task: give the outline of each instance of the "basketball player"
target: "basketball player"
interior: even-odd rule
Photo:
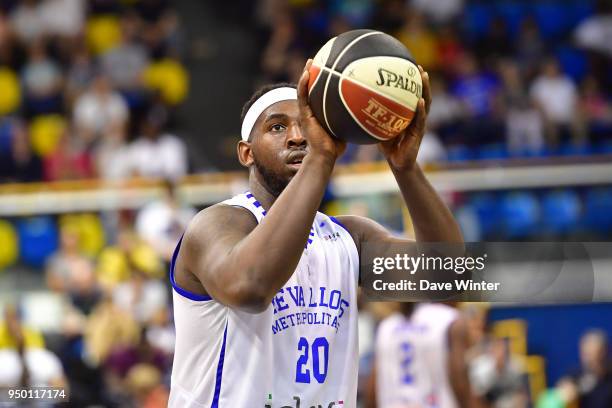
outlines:
[[[455,308],[441,303],[425,303],[416,305],[411,303],[402,303],[400,307],[401,313],[396,313],[383,320],[377,330],[375,353],[375,364],[368,389],[367,408],[454,408],[459,407],[471,408],[482,406],[471,393],[466,366],[466,353],[469,347],[466,323]]]
[[[243,109],[242,138],[237,147],[239,162],[249,169],[249,192],[203,210],[194,218],[175,250],[170,272],[177,335],[169,406],[174,407],[222,407],[241,408],[264,407],[356,407],[358,347],[357,332],[357,295],[360,247],[365,241],[402,242],[372,220],[351,216],[333,217],[317,212],[336,160],[345,149],[345,142],[330,136],[315,119],[308,103],[309,60],[296,88],[289,86],[270,86],[256,93]],[[414,120],[399,138],[380,144],[414,221],[417,240],[433,242],[462,242],[462,236],[453,216],[428,182],[415,161],[424,130],[430,95],[428,75],[421,70],[424,88]]]

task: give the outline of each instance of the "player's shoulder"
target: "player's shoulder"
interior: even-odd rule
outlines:
[[[394,331],[398,327],[406,323],[407,320],[405,316],[398,312],[396,312],[386,317],[379,323],[378,330],[379,334],[390,333]]]
[[[335,219],[346,229],[347,229],[352,236],[358,246],[361,242],[388,238],[390,235],[389,231],[383,226],[377,222],[367,217],[355,215],[338,215]]]
[[[185,232],[184,241],[199,240],[205,239],[209,237],[213,238],[225,232],[249,232],[257,225],[257,221],[253,214],[247,209],[239,206],[230,205],[225,203],[218,203],[202,210],[197,213],[190,222]]]

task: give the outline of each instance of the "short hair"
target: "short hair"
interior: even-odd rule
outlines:
[[[606,332],[600,329],[591,329],[584,333],[581,338],[579,342],[583,343],[588,339],[594,339],[600,342],[601,345],[606,348],[608,347],[608,337]]]
[[[240,118],[242,123],[247,113],[250,108],[261,96],[270,91],[279,88],[284,87],[297,88],[296,84],[288,83],[284,82],[282,83],[266,84],[257,89],[243,106],[241,112]]]

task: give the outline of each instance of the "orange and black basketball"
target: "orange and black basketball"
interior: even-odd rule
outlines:
[[[409,51],[396,39],[382,32],[362,29],[350,31],[333,38],[326,43],[315,56],[310,71],[309,96],[310,104],[314,114],[322,125],[330,134],[353,143],[370,144],[394,138],[409,125],[414,115],[418,101],[422,94],[422,82],[418,67]]]

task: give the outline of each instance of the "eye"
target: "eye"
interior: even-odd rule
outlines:
[[[282,124],[278,123],[277,123],[270,125],[270,131],[275,132],[281,132],[285,130],[286,128],[286,126]]]

